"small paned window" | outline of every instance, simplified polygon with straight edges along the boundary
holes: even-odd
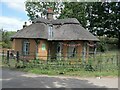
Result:
[[[53,37],[53,27],[51,26],[49,26],[48,31],[48,37],[51,38]]]
[[[30,44],[28,40],[24,40],[23,43],[23,53],[24,55],[28,55],[29,53]]]
[[[71,57],[75,57],[77,53],[77,47],[76,47],[74,42],[70,42],[72,43],[69,43],[68,50],[68,57],[70,58]]]

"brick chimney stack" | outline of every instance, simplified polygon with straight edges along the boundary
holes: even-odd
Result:
[[[47,11],[47,18],[48,20],[52,20],[53,18],[53,9],[52,8],[48,8]]]

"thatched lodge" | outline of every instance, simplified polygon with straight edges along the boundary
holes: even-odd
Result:
[[[12,44],[12,48],[16,51],[18,51],[22,52],[23,55],[31,55],[31,58],[37,58],[45,60],[48,60],[48,58],[54,59],[58,57],[58,56],[64,58],[71,58],[76,57],[80,58],[84,56],[84,59],[89,53],[89,49],[92,45],[94,48],[95,43],[99,40],[87,30],[83,28],[77,19],[75,18],[60,19],[54,20],[52,15],[54,14],[52,12],[48,10],[47,17],[47,19],[42,18],[38,18],[32,21],[32,24],[23,28],[24,29],[19,30],[15,35],[11,37],[13,45]]]

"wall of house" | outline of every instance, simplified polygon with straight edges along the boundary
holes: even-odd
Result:
[[[14,49],[16,51],[20,51],[21,53],[22,49],[22,39],[13,39],[12,44],[12,49]]]
[[[47,60],[48,48],[48,44],[46,40],[40,40],[40,42],[38,46],[38,58],[43,60]],[[28,40],[30,44],[29,54],[28,58],[30,59],[34,59],[36,57],[35,53],[36,55],[36,43],[34,39],[28,39]],[[20,51],[21,53],[22,49],[22,43],[23,39],[13,39],[12,44],[12,49],[14,49],[16,51]],[[45,50],[42,49],[42,44],[46,45],[45,46]]]
[[[82,55],[83,45],[83,41],[78,41],[76,42],[80,44],[81,45],[77,47],[77,56],[81,61]]]
[[[40,40],[40,42],[38,46],[38,58],[43,60],[47,60],[48,56],[48,51],[49,53],[48,46],[49,44],[50,46],[49,45],[50,49],[50,50],[54,55],[53,51],[57,51],[56,50],[52,44],[51,45],[45,40]],[[28,54],[30,54],[29,58],[34,59],[36,55],[35,56],[36,50],[36,43],[34,39],[29,39],[30,45],[30,53]],[[21,53],[22,49],[22,39],[13,39],[12,48],[13,49],[16,51],[20,51]],[[80,44],[81,44],[81,45],[77,47],[77,57],[80,59],[82,59],[82,55],[83,45],[83,41],[75,41]],[[68,46],[62,45],[62,56],[65,58],[67,58],[68,50]],[[87,51],[86,55],[87,53],[87,59],[88,57],[89,48],[88,47],[86,51]],[[69,42],[67,41],[62,42],[65,44],[66,44]]]
[[[38,46],[38,53],[39,59],[46,60],[47,60],[48,50],[48,42],[45,40],[40,40],[40,44]],[[45,46],[45,48],[42,47]]]
[[[64,45],[62,45],[62,55],[66,60],[67,58],[67,54],[68,50],[67,52],[68,47]],[[66,41],[64,42],[63,43],[63,44],[67,44],[69,42]]]
[[[36,53],[36,43],[34,39],[30,39],[28,40],[30,44],[29,55],[30,60],[31,59],[33,59],[37,56],[35,55]]]
[[[12,44],[12,49],[14,49],[14,51],[19,51],[21,55],[22,53],[22,43],[23,39],[13,39]],[[34,49],[35,45],[35,41],[30,39],[28,40],[30,43],[30,47],[29,56],[27,56],[27,58],[34,59],[35,57],[35,47]]]

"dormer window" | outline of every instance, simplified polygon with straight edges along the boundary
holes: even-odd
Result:
[[[50,40],[53,36],[53,26],[51,25],[49,25],[48,30],[48,36]]]

